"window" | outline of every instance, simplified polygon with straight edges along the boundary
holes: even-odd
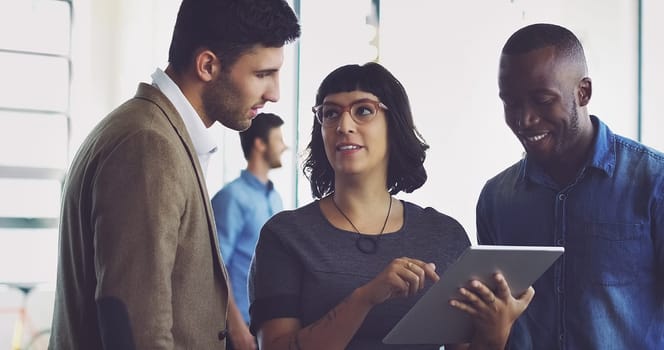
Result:
[[[23,282],[54,281],[57,249],[57,230],[62,184],[68,161],[70,107],[71,43],[72,5],[70,1],[47,0],[35,0],[29,1],[12,0],[0,2],[0,101],[0,248],[0,256],[4,257],[0,263],[0,282]]]

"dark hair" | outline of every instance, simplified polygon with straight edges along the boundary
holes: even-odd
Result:
[[[258,44],[268,47],[280,47],[287,43],[296,40],[300,35],[300,27],[293,11],[284,0],[183,0],[179,8],[169,52],[169,62],[175,71],[181,72],[191,63],[197,50],[204,48],[209,49],[215,53],[223,63],[223,67],[231,67],[240,56]]]
[[[508,55],[523,54],[544,47],[553,46],[558,54],[564,57],[572,58],[576,60],[580,59],[585,63],[585,57],[582,45],[579,40],[570,30],[558,25],[543,23],[539,23],[526,26],[513,33],[507,41],[502,49],[502,53]]]
[[[280,117],[275,114],[269,113],[259,113],[253,120],[251,126],[246,130],[239,132],[241,144],[244,156],[248,160],[254,145],[254,139],[259,138],[268,144],[268,137],[271,130],[284,124],[284,122]]]
[[[378,97],[380,101],[389,108],[386,112],[388,129],[389,157],[388,163],[387,186],[390,194],[396,194],[401,191],[410,192],[420,187],[425,183],[427,176],[423,163],[426,156],[425,152],[429,147],[415,127],[408,97],[404,88],[398,80],[386,69],[378,63],[371,62],[363,65],[348,65],[340,67],[331,72],[322,82],[318,90],[316,98],[316,105],[320,105],[327,95],[342,92],[362,91],[371,93]],[[307,147],[308,154],[303,167],[304,174],[309,179],[313,196],[318,199],[334,192],[334,172],[325,154],[321,130],[321,126],[312,114],[313,127],[311,140]]]

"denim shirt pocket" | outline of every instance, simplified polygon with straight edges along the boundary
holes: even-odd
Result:
[[[608,286],[616,286],[632,284],[639,278],[640,266],[639,262],[643,259],[642,255],[645,242],[648,238],[648,225],[641,223],[620,223],[586,222],[583,227],[580,236],[580,245],[573,248],[574,250],[579,249],[575,256],[578,262],[575,267],[578,275],[593,283]]]

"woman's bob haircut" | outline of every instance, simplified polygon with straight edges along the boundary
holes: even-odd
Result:
[[[388,145],[389,159],[387,179],[387,189],[393,195],[403,191],[408,193],[420,187],[426,182],[427,176],[423,163],[426,156],[425,152],[429,147],[415,127],[407,94],[400,82],[385,68],[377,63],[370,62],[363,65],[345,65],[334,70],[323,80],[317,92],[315,104],[320,105],[328,95],[344,92],[361,91],[370,93],[378,97],[381,102],[387,106],[386,114],[388,130]],[[321,126],[312,114],[313,127],[311,140],[307,147],[307,154],[303,169],[305,176],[309,179],[313,197],[319,199],[335,192],[335,174],[326,156],[322,137]]]

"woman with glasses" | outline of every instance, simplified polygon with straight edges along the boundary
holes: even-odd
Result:
[[[390,72],[377,63],[342,66],[326,76],[318,90],[314,112],[312,135],[304,167],[315,201],[298,209],[279,213],[265,224],[257,245],[250,278],[251,330],[258,335],[261,350],[284,349],[395,349],[382,343],[383,338],[431,284],[439,278],[436,271],[444,271],[470,243],[465,231],[457,221],[432,209],[393,198],[400,191],[411,192],[423,185],[427,178],[423,164],[428,146],[415,128],[407,95],[402,85]],[[498,289],[495,294],[481,283],[463,288],[460,300],[451,301],[452,305],[474,316],[476,333],[471,344],[461,344],[460,348],[502,349],[514,321],[528,305],[534,292],[531,288],[518,299],[513,298],[503,277],[496,275]],[[438,349],[439,345],[396,346],[400,349]]]

